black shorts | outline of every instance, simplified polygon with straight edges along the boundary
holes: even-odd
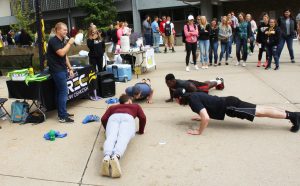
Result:
[[[250,121],[253,121],[255,117],[256,109],[256,105],[254,104],[242,101],[238,98],[233,96],[228,96],[230,97],[226,97],[226,115],[230,117],[236,117],[242,119],[246,119]]]

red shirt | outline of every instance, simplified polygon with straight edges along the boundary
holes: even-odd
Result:
[[[139,119],[139,133],[142,134],[144,133],[144,129],[146,124],[146,117],[141,107],[137,104],[117,104],[119,105],[114,105],[109,107],[104,114],[101,119],[102,125],[106,128],[107,123],[110,116],[116,113],[123,113],[128,114],[134,117],[134,118],[138,117]]]
[[[165,20],[163,21],[161,21],[159,27],[159,29],[161,33],[165,33],[164,24],[168,21]]]

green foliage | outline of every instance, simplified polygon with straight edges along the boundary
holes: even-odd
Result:
[[[11,28],[17,31],[17,30],[24,29],[30,34],[32,34],[30,27],[35,21],[33,16],[32,15],[33,12],[31,10],[29,6],[29,0],[12,0],[13,6],[13,11],[17,21],[17,24],[13,25],[11,25]]]
[[[110,25],[116,18],[117,14],[117,10],[112,0],[78,0],[77,2],[79,7],[83,8],[87,13],[87,16],[84,20],[86,24],[94,23],[98,28],[100,27],[104,27]]]

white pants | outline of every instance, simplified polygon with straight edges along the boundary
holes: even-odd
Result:
[[[135,122],[134,118],[130,115],[129,114],[117,113],[119,114],[114,114],[110,116],[106,127],[106,139],[103,146],[104,156],[108,155],[109,156],[114,155],[112,154],[117,154],[121,157],[122,157],[126,149],[128,144],[130,141],[135,135]]]

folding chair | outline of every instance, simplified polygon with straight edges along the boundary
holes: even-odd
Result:
[[[7,110],[5,109],[4,104],[8,99],[6,98],[0,98],[0,109],[3,109],[5,113],[3,116],[0,117],[3,117],[7,115],[8,115],[10,119],[11,117]]]

